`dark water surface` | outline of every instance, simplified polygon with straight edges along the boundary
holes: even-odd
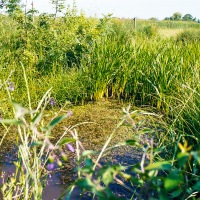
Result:
[[[43,192],[43,196],[42,200],[58,200],[61,195],[66,191],[70,184],[66,180],[65,176],[74,176],[72,179],[76,179],[74,173],[72,172],[66,170],[68,169],[62,169],[60,172],[57,168],[52,174],[49,174],[47,181],[47,185],[44,189]],[[125,147],[121,147],[108,154],[108,155],[101,160],[101,164],[104,165],[109,160],[110,164],[117,164],[121,163],[123,165],[130,165],[134,164],[139,161],[141,157],[141,153],[131,148]],[[7,180],[8,176],[12,176],[15,172],[15,166],[12,162],[17,160],[17,155],[16,148],[15,149],[14,147],[12,151],[8,153],[4,153],[0,165],[0,174],[1,172],[0,185],[4,184],[3,183],[3,181]],[[132,195],[124,188],[123,188],[117,184],[111,184],[110,187],[115,194],[125,199],[129,199]],[[76,200],[81,199],[88,200],[92,199],[92,197],[86,195],[81,197],[80,194],[80,190],[77,188],[75,188],[72,193],[70,200]],[[62,199],[66,199],[67,194],[65,195],[64,195]],[[63,176],[65,180],[64,182],[63,180]],[[3,178],[3,173],[5,174]]]

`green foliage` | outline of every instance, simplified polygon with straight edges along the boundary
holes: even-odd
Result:
[[[20,6],[20,4],[21,0],[7,0],[6,3],[6,8],[9,15],[11,16],[15,15],[21,11]]]
[[[127,127],[134,131],[138,138],[132,138],[126,141],[126,145],[142,148],[144,157],[151,152],[151,157],[132,167],[133,172],[138,174],[138,178],[128,172],[128,166],[113,165],[99,166],[98,164],[112,137],[112,133],[95,163],[91,157],[91,151],[84,151],[82,155],[77,149],[77,158],[79,166],[79,178],[75,184],[84,190],[91,192],[102,199],[115,199],[114,195],[108,186],[120,176],[126,182],[135,187],[127,189],[133,194],[140,198],[151,197],[163,199],[172,198],[186,198],[190,195],[195,195],[199,187],[199,160],[200,118],[200,94],[199,77],[200,61],[199,24],[194,22],[183,22],[150,20],[137,20],[136,30],[132,20],[112,19],[110,14],[99,20],[85,17],[83,13],[78,15],[75,5],[72,9],[68,7],[64,16],[56,19],[54,15],[42,14],[32,19],[29,15],[25,16],[18,7],[11,11],[13,17],[0,15],[0,111],[1,123],[5,126],[15,125],[19,127],[20,148],[19,156],[22,160],[17,163],[18,169],[22,175],[22,181],[26,178],[21,166],[23,162],[27,165],[33,180],[37,179],[31,166],[37,166],[38,176],[43,176],[44,171],[38,167],[42,165],[40,158],[44,151],[37,155],[44,142],[38,138],[34,128],[41,128],[43,111],[42,105],[50,109],[54,106],[60,107],[70,100],[73,104],[85,103],[92,100],[97,102],[103,98],[117,99],[120,103],[127,101],[137,106],[145,106],[163,115],[156,122],[162,131],[158,132],[151,129],[153,125],[143,128],[143,121],[138,117],[142,114],[148,117],[152,115],[147,112],[135,111],[131,113],[125,112],[129,117]],[[164,38],[158,37],[159,28],[192,28],[191,30],[185,31],[175,38]],[[46,137],[47,141],[52,129],[62,120],[68,116],[64,116],[53,118],[47,126],[42,126],[42,137]],[[155,133],[158,144],[156,149],[149,144],[141,147],[141,138],[145,135],[151,135]],[[75,141],[78,147],[77,135],[73,133],[73,138],[61,138],[56,148]],[[25,184],[31,188],[31,192],[40,195],[43,187],[40,182],[38,194],[30,178]],[[168,152],[167,159],[156,160],[158,152],[165,147]],[[182,152],[178,154],[177,142],[186,141],[193,146],[193,151],[188,150],[187,145],[179,145]],[[35,160],[31,159],[24,154],[27,150],[34,153]],[[16,182],[11,182],[6,186],[12,188],[13,193]],[[52,87],[51,99],[48,93],[43,97],[44,91],[48,91]],[[50,105],[46,102],[53,98],[55,102]],[[7,100],[15,99],[20,105]],[[55,161],[50,157],[49,161],[52,165]],[[27,100],[27,81],[29,91]],[[26,143],[31,138],[30,146]],[[60,160],[56,160],[57,164],[61,165]],[[85,166],[80,165],[85,159]],[[13,1],[11,7],[18,1]],[[56,5],[62,2],[54,1]],[[24,194],[28,195],[28,192],[24,190]],[[23,76],[26,70],[26,77]],[[66,160],[64,155],[62,160]]]
[[[175,29],[181,29],[196,28],[200,28],[200,27],[199,23],[192,21],[194,22],[190,21],[181,21],[183,20],[178,21],[170,20],[170,18],[165,18],[165,19],[160,21],[158,20],[159,21],[145,20],[137,20],[137,27],[140,28],[146,26],[156,26],[158,28]],[[127,20],[126,24],[131,22],[127,22],[131,20]]]
[[[83,167],[79,166],[80,177],[76,180],[75,185],[82,189],[83,194],[86,192],[91,193],[99,199],[118,199],[118,196],[113,194],[109,186],[114,182],[120,184],[116,187],[123,187],[131,194],[131,198],[144,199],[184,199],[192,197],[196,197],[199,191],[198,187],[200,178],[198,174],[200,169],[200,162],[199,151],[190,151],[192,147],[187,147],[187,141],[183,146],[180,142],[179,145],[181,152],[178,154],[176,159],[157,161],[157,151],[152,142],[148,143],[145,146],[141,145],[142,139],[136,139],[136,136],[134,141],[138,140],[136,144],[137,148],[142,148],[144,152],[142,156],[141,162],[133,165],[123,166],[120,163],[111,165],[109,164],[101,166],[103,165],[98,164],[98,168],[94,169],[95,159],[91,159],[90,155],[87,157],[80,157],[85,161],[85,165]],[[140,111],[129,112],[129,107],[125,113],[124,121],[127,127],[128,123],[134,132],[134,137],[139,133],[138,129],[140,122],[137,122],[135,117],[142,114],[155,115],[152,113],[147,113]],[[130,142],[125,143],[130,145]]]
[[[57,14],[63,11],[65,7],[65,4],[66,0],[51,0],[51,2],[55,7],[55,19],[57,16]]]
[[[190,14],[185,14],[182,18],[182,14],[178,12],[174,13],[171,17],[166,17],[165,20],[180,21],[180,20],[185,21],[197,21],[196,18],[192,18],[194,17]]]
[[[191,14],[187,14],[183,16],[183,20],[186,21],[192,21],[193,20],[193,16]]]
[[[9,179],[5,179],[1,186],[1,190],[3,194],[4,199],[10,199],[15,198],[16,200],[21,199],[42,199],[42,194],[43,190],[46,185],[45,181],[46,181],[48,173],[47,169],[48,170],[52,170],[56,162],[58,166],[62,166],[62,162],[61,162],[56,154],[56,150],[61,156],[64,162],[67,160],[67,157],[60,146],[70,142],[76,141],[72,138],[64,138],[67,133],[63,133],[63,134],[58,142],[54,145],[50,140],[50,135],[52,128],[64,119],[70,116],[66,115],[58,116],[60,117],[55,116],[47,126],[43,126],[44,110],[47,106],[49,102],[50,96],[50,90],[46,92],[46,93],[40,101],[36,109],[32,111],[32,108],[28,84],[26,74],[24,70],[24,80],[26,84],[28,104],[29,104],[29,109],[24,107],[12,100],[11,92],[7,88],[9,102],[11,100],[11,107],[13,110],[13,119],[0,119],[0,125],[4,127],[6,131],[4,135],[1,140],[0,145],[1,146],[7,134],[9,134],[9,130],[13,127],[17,130],[16,135],[15,142],[17,146],[18,155],[18,159],[14,163],[16,168],[14,174]],[[6,83],[4,85],[6,88]]]
[[[143,29],[141,30],[142,34],[144,34],[146,37],[151,38],[149,37],[154,37],[158,35],[158,31],[156,27],[154,26],[147,26],[143,27]]]
[[[188,32],[184,32],[175,39],[162,39],[157,37],[158,27],[167,27],[174,26],[186,27],[198,24],[186,22],[176,22],[168,24],[168,22],[156,21],[137,21],[137,30],[134,30],[133,20],[127,20],[111,19],[111,16],[106,16],[100,20],[85,17],[84,14],[78,15],[75,7],[70,10],[69,8],[63,18],[59,18],[55,21],[53,15],[45,14],[35,17],[35,21],[30,20],[23,17],[21,21],[9,18],[5,16],[1,16],[0,42],[0,58],[1,80],[4,81],[9,77],[8,82],[13,82],[17,89],[10,94],[16,101],[20,101],[22,105],[26,106],[26,102],[25,85],[22,76],[21,62],[25,66],[27,75],[29,78],[29,84],[32,102],[35,107],[43,95],[43,91],[53,87],[52,94],[59,106],[63,105],[66,101],[70,101],[74,103],[83,103],[92,100],[99,100],[102,98],[115,98],[121,101],[129,101],[139,106],[144,105],[152,106],[161,112],[166,116],[167,123],[175,121],[172,126],[176,133],[176,140],[183,134],[194,139],[195,143],[198,142],[199,135],[197,134],[198,130],[199,103],[198,99],[199,89],[199,53],[199,31],[194,29]],[[0,108],[3,116],[9,116],[10,110],[5,97],[6,90],[0,90],[1,102]],[[169,137],[167,132],[167,136],[163,138],[163,142]],[[192,95],[190,99],[184,97]],[[12,71],[11,76],[8,74]],[[195,90],[194,94],[191,92]]]
[[[178,12],[177,12],[173,14],[173,20],[179,21],[180,19],[181,21],[182,15],[182,14]]]
[[[192,43],[190,42],[198,43],[200,40],[200,30],[185,30],[184,32],[180,33],[177,37],[177,41],[181,41],[185,43]]]
[[[6,4],[6,0],[1,0],[0,3],[0,9],[3,9],[4,8]]]

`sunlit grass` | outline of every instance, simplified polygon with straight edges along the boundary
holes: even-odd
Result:
[[[183,29],[179,28],[181,29],[159,29],[159,33],[161,37],[167,38],[174,37],[183,32],[185,30]]]

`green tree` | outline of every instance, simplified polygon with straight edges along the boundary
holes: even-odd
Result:
[[[192,21],[193,20],[193,16],[191,14],[187,14],[183,16],[185,17],[181,18],[185,21]]]
[[[31,6],[32,4],[32,8],[28,10],[25,14],[26,14],[29,20],[33,20],[31,21],[34,22],[34,14],[39,13],[39,11],[34,8],[33,0]]]
[[[181,20],[182,16],[182,14],[178,12],[174,13],[172,17],[173,17],[173,20],[177,21]]]
[[[150,17],[152,18],[149,18],[149,20],[156,21],[158,21],[158,19],[154,17]]]
[[[170,20],[170,17],[165,17],[164,20]]]
[[[67,0],[51,0],[51,2],[55,7],[55,14],[54,15],[56,20],[56,18],[58,13],[60,13],[64,10],[65,6],[65,1]]]
[[[0,9],[3,9],[6,5],[6,0],[0,0]]]
[[[16,11],[17,12],[21,10],[21,8],[20,4],[21,0],[7,0],[6,5],[7,12],[9,15],[13,15]]]

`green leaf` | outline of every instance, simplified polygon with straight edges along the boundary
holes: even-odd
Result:
[[[169,200],[169,198],[165,191],[162,191],[162,189],[159,193],[159,200]]]
[[[173,191],[171,194],[173,198],[178,197],[183,191],[179,189],[180,190]]]
[[[145,134],[154,132],[152,131],[154,130],[147,128],[143,128],[145,129],[143,129],[139,131]]]
[[[38,124],[41,119],[42,114],[41,113],[37,113],[33,118],[32,120],[31,120],[34,125]]]
[[[150,170],[148,174],[149,177],[156,177],[158,173],[158,170]]]
[[[200,181],[199,181],[192,187],[193,189],[194,190],[200,192]]]
[[[0,123],[5,124],[17,125],[21,125],[24,123],[22,121],[14,119],[2,119],[4,120],[0,120]]]
[[[134,146],[138,144],[139,143],[135,140],[126,140],[126,144],[132,146]]]
[[[103,174],[102,176],[102,180],[107,187],[114,179],[114,172],[112,168],[108,168]]]
[[[123,172],[120,172],[120,175],[126,180],[130,180],[131,179],[131,175]]]
[[[89,150],[85,150],[84,152],[83,150],[82,157],[85,157],[89,155],[96,154],[98,153],[95,151]]]
[[[195,159],[198,163],[200,166],[200,151],[195,151],[197,152],[191,152],[191,153]]]
[[[87,158],[85,161],[85,165],[88,167],[92,167],[93,166],[93,162],[92,159]]]
[[[188,159],[189,155],[188,153],[182,153],[182,152],[177,155],[178,161],[177,159],[179,167],[183,167],[186,163]]]
[[[124,166],[116,165],[112,165],[114,166],[110,166],[104,167],[101,171],[100,169],[100,173],[104,174],[102,176],[102,180],[107,187],[111,182],[113,182],[115,176],[120,172],[126,169],[126,167]]]
[[[145,166],[145,170],[154,170],[159,169],[166,170],[170,170],[172,165],[171,166],[170,161],[164,161],[162,162],[156,162],[151,164],[146,167]]]
[[[144,184],[144,181],[142,179],[138,179],[132,176],[130,179],[131,182],[136,185],[140,186]]]
[[[70,142],[74,142],[77,141],[73,138],[64,138],[60,140],[58,144],[61,146],[65,144],[72,143]]]
[[[183,183],[183,175],[181,173],[177,173],[173,172],[166,178],[165,178],[164,182],[164,186],[167,191],[170,191],[174,189],[178,186]]]
[[[93,173],[93,172],[92,168],[88,167],[83,167],[81,170],[82,173],[85,174],[89,174]]]
[[[94,189],[96,185],[88,178],[84,178],[86,179],[78,179],[80,180],[76,181],[76,185],[81,188],[86,189],[90,189],[94,187]]]
[[[44,131],[48,132],[50,130],[46,127],[41,127],[41,130]]]
[[[61,122],[61,121],[67,117],[66,113],[65,115],[60,116],[53,119],[47,127],[47,128],[51,130],[54,126]]]
[[[38,146],[42,146],[43,142],[39,141],[37,142],[33,142],[31,143],[31,147]]]
[[[133,165],[131,172],[132,171],[136,173],[140,173],[138,174],[142,173],[141,169],[139,168],[141,168],[139,163],[135,163],[137,164]]]

